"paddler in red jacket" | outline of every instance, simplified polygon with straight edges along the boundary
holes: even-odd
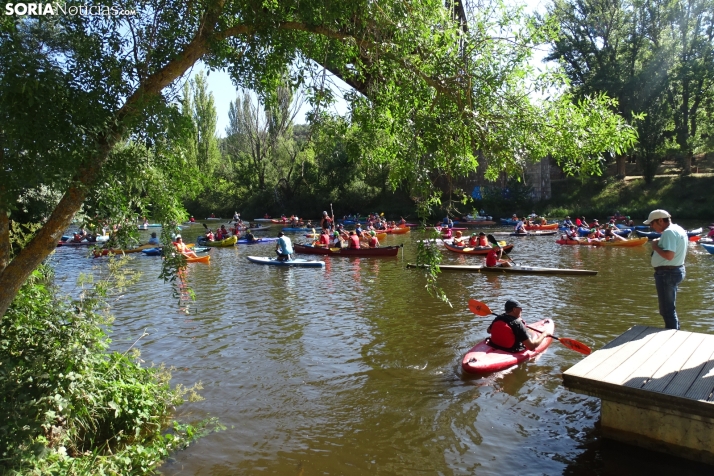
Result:
[[[505,313],[496,317],[487,330],[491,335],[488,341],[489,345],[495,348],[515,353],[526,349],[531,350],[535,350],[542,341],[551,335],[544,333],[538,334],[529,332],[524,321],[521,319],[522,305],[516,300],[512,299],[508,299],[505,304]]]
[[[355,249],[359,249],[361,248],[359,236],[357,235],[355,231],[351,231],[349,235],[348,244],[350,249],[351,248]]]
[[[322,247],[329,247],[330,241],[328,233],[328,229],[323,228],[319,237],[319,238],[315,244],[315,246]]]

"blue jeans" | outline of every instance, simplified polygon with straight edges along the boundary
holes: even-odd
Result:
[[[670,269],[660,269],[656,268],[654,275],[659,304],[659,312],[663,318],[665,323],[665,327],[671,329],[679,329],[679,323],[676,311],[676,297],[678,285],[682,282],[686,274],[684,266]]]

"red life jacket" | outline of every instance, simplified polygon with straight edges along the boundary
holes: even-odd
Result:
[[[329,237],[328,235],[323,233],[322,235],[321,233],[319,240],[319,244],[325,245],[329,245]]]
[[[360,248],[360,242],[359,237],[355,234],[349,236],[349,242],[350,248]]]
[[[491,325],[491,342],[499,347],[506,349],[512,349],[516,343],[515,336],[510,326],[504,321],[498,320]]]
[[[496,317],[488,329],[490,336],[488,343],[493,347],[510,352],[518,352],[524,349],[521,343],[516,341],[516,337],[514,332],[507,319],[508,316],[501,315]]]

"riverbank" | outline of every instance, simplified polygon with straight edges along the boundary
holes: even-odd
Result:
[[[646,217],[652,209],[663,208],[670,212],[675,218],[712,220],[714,216],[714,195],[710,194],[714,187],[714,176],[708,174],[699,176],[657,176],[650,185],[641,178],[630,177],[626,180],[609,177],[594,177],[583,180],[575,177],[551,182],[552,196],[540,209],[549,216],[582,215],[589,217],[604,217],[612,214],[616,211],[637,219]]]

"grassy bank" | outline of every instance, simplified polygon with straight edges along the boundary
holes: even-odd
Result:
[[[632,217],[636,220],[646,218],[651,209],[664,208],[676,218],[714,220],[714,194],[710,193],[714,188],[714,177],[680,177],[656,177],[652,184],[647,184],[641,179],[624,181],[611,177],[598,177],[585,179],[571,178],[552,183],[552,198],[545,205],[545,211],[548,216],[581,215],[588,217],[606,217],[616,211]]]

